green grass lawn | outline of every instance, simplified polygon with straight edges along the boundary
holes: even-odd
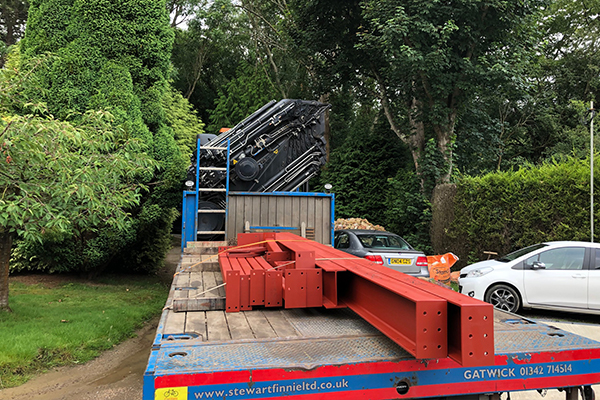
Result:
[[[14,282],[10,283],[9,300],[12,313],[0,313],[0,388],[12,387],[23,383],[37,373],[59,365],[83,363],[97,356],[103,351],[128,338],[146,321],[159,314],[166,301],[168,287],[154,278],[139,276],[115,276],[97,280],[91,283],[62,283],[58,285],[28,284]]]

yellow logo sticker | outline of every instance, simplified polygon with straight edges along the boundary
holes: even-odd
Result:
[[[187,400],[188,396],[187,395],[187,387],[175,387],[173,388],[168,388],[156,389],[155,394],[155,400]]]

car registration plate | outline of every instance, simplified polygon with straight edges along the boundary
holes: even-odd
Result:
[[[411,259],[403,258],[393,258],[389,259],[389,261],[390,264],[401,265],[409,265],[413,262],[412,261]]]

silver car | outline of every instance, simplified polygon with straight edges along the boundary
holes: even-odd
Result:
[[[344,229],[335,231],[334,238],[334,248],[374,262],[410,275],[421,277],[429,277],[427,258],[423,252],[416,250],[401,237],[395,234],[383,231],[369,230]]]

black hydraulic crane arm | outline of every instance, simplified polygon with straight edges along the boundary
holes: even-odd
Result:
[[[223,147],[230,143],[230,178],[229,187],[231,191],[251,191],[260,192],[283,191],[293,191],[318,173],[320,168],[325,162],[325,112],[330,106],[321,102],[286,99],[278,102],[271,101],[229,130],[217,136],[210,135],[210,140],[201,147],[200,167],[210,167],[224,164],[224,156],[222,152],[209,149],[213,147]],[[221,171],[202,170],[200,174],[201,187],[225,187],[226,174]],[[195,181],[196,165],[195,153],[188,171],[188,179]]]

